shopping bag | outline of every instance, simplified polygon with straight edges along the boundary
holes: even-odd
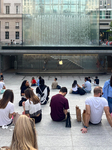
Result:
[[[76,118],[78,122],[81,122],[81,111],[77,105],[76,107]]]

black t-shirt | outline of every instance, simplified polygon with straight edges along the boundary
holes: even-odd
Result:
[[[29,87],[24,86],[23,88],[22,86],[21,92],[21,97],[23,92],[24,94],[24,92],[27,88],[31,88],[28,86]]]
[[[47,97],[46,98],[47,101],[49,98],[48,96],[49,96],[50,90],[49,87],[45,85],[44,86],[40,86],[36,88],[36,93],[41,95],[45,88],[47,87]],[[39,88],[41,88],[39,89]],[[41,91],[40,90],[41,89]],[[42,92],[41,91],[42,91]]]
[[[91,84],[91,79],[89,79],[88,80]]]
[[[99,84],[99,79],[98,79],[93,80],[97,83],[95,84]]]

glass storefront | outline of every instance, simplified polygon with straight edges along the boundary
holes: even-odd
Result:
[[[71,46],[82,45],[86,46],[91,45],[99,45],[99,0],[23,0],[23,43],[24,45],[45,46]]]

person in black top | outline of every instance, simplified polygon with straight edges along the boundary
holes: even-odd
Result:
[[[38,94],[38,97],[40,98],[40,101],[41,101],[41,105],[43,105],[46,104],[49,99],[50,90],[49,87],[45,85],[45,82],[44,79],[41,78],[40,80],[40,85],[36,88],[36,92]],[[46,99],[44,103],[42,103],[42,101],[41,101],[41,97],[46,96]],[[44,91],[45,91],[45,88],[47,89],[46,93]],[[43,93],[44,92],[44,93]]]
[[[88,77],[88,80],[91,84],[91,80],[90,77]]]
[[[94,85],[98,86],[99,84],[99,80],[97,76],[96,76],[94,80]]]
[[[0,73],[0,76],[1,80],[4,80],[3,73]]]
[[[23,101],[26,101],[25,95],[24,91],[28,88],[30,88],[29,83],[27,80],[24,80],[22,83],[20,88],[21,92],[21,100],[19,102],[19,106],[22,106]]]

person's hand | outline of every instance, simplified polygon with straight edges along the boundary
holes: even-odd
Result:
[[[83,128],[81,129],[82,133],[87,133],[87,128]]]
[[[84,84],[81,85],[84,87]]]
[[[25,107],[25,101],[23,101],[22,104],[23,107]]]

